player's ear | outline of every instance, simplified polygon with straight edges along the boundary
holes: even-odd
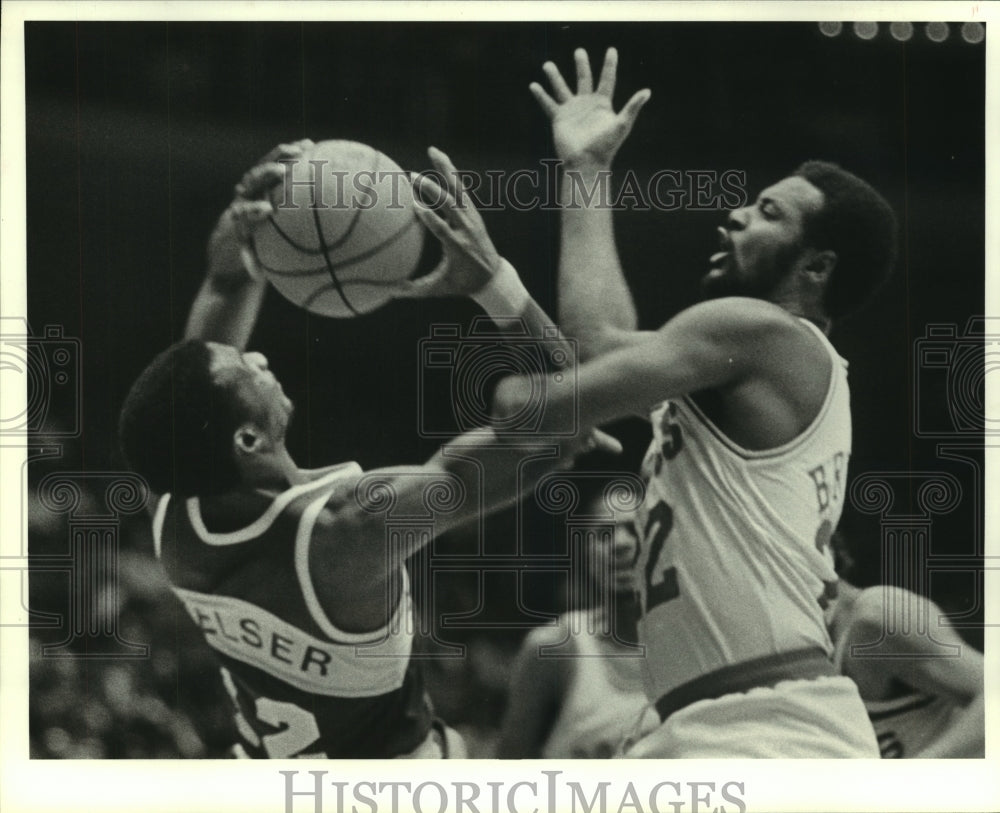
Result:
[[[241,425],[235,432],[233,438],[234,451],[238,455],[249,455],[259,453],[264,450],[266,443],[266,435],[255,424],[247,422]]]
[[[831,277],[837,265],[837,255],[833,250],[822,250],[812,251],[806,259],[804,266],[804,270],[809,276],[813,282],[823,284],[827,283]]]

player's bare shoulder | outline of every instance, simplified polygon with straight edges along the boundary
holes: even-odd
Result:
[[[812,382],[817,391],[810,400],[821,400],[826,391],[831,363],[830,347],[819,328],[810,325],[781,306],[758,298],[733,296],[704,301],[683,310],[661,328],[664,339],[670,341],[686,341],[702,346],[704,354],[724,359],[734,371],[733,383],[753,379],[766,379],[791,394]]]
[[[704,343],[733,354],[733,363],[767,367],[776,354],[784,364],[795,363],[791,356],[802,356],[803,367],[827,357],[826,348],[814,331],[786,309],[776,304],[758,298],[733,296],[708,300],[688,307],[662,326],[660,333],[666,338]]]
[[[697,321],[713,328],[728,328],[733,331],[750,331],[763,332],[769,330],[777,330],[795,324],[795,318],[785,309],[771,302],[756,297],[728,296],[701,301],[686,308],[673,318]]]

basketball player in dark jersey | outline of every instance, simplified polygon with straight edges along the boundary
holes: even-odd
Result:
[[[423,466],[402,466],[364,474],[356,464],[344,463],[320,470],[300,470],[285,448],[285,435],[294,408],[261,353],[245,352],[266,288],[243,249],[253,221],[270,213],[265,194],[285,170],[277,160],[301,154],[302,143],[280,147],[246,175],[210,242],[208,274],[192,308],[184,340],[161,353],[134,383],[121,412],[120,434],[125,457],[151,486],[155,549],[181,602],[219,658],[223,683],[232,698],[240,740],[237,755],[255,757],[462,757],[460,737],[434,721],[417,666],[410,657],[414,629],[405,559],[430,541],[427,533],[390,534],[380,507],[393,500],[398,515],[426,516],[429,504],[447,503],[435,517],[435,533],[444,532],[515,500],[518,495],[507,478],[479,478],[475,454],[497,443],[492,428],[469,432],[449,443]],[[471,295],[493,316],[520,316],[539,336],[551,322],[528,295],[513,269],[498,256],[475,209],[455,206],[456,187],[445,192],[424,177],[416,187],[444,204],[439,214],[419,206],[418,217],[443,242],[443,263],[427,277],[400,285],[399,296]],[[534,452],[550,466],[567,464],[576,452],[599,445],[616,448],[610,439],[591,433],[556,447],[539,443]],[[432,149],[431,160],[447,179],[456,177],[448,157]],[[532,472],[526,469],[522,487],[531,486]]]

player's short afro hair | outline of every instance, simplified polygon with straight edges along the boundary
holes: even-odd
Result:
[[[801,164],[793,174],[804,179],[825,195],[823,208],[805,220],[805,238],[808,244],[820,249],[830,249],[837,254],[837,264],[826,290],[824,305],[827,315],[835,320],[861,308],[890,277],[895,261],[897,250],[897,227],[895,215],[886,200],[865,181],[832,163],[812,160]]]
[[[119,438],[122,452],[129,466],[146,479],[154,492],[189,496],[221,493],[237,485],[239,474],[233,457],[232,439],[240,418],[235,400],[225,388],[213,382],[210,370],[212,357],[209,347],[200,340],[185,340],[171,346],[156,357],[134,383],[125,400],[119,420]]]

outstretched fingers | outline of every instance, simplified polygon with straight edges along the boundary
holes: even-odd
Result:
[[[553,62],[550,61],[543,64],[543,71],[548,79],[554,96],[557,101],[562,103],[570,99],[574,95],[566,83],[558,68]]]
[[[589,57],[585,49],[581,48],[577,48],[574,53],[577,75],[577,94],[590,94],[593,90],[593,82],[590,64]]]
[[[616,83],[618,56],[617,50],[613,47],[609,47],[606,52],[604,61],[598,83],[596,93],[604,95],[610,99],[613,95]]]
[[[619,113],[619,117],[624,120],[630,131],[641,109],[651,97],[651,90],[647,89],[642,89],[634,94],[625,106]]]
[[[418,217],[438,239],[444,239],[449,231],[447,220],[455,210],[455,198],[433,178],[427,175],[419,174],[413,177],[413,187],[415,192],[416,212]]]
[[[459,172],[448,155],[438,148],[432,146],[428,148],[428,155],[435,168],[443,177],[447,186],[448,191],[455,201],[459,200],[464,189],[460,189],[459,183],[460,179]]]
[[[545,113],[550,119],[554,117],[558,111],[559,105],[542,87],[539,83],[533,82],[529,84],[529,89]]]

